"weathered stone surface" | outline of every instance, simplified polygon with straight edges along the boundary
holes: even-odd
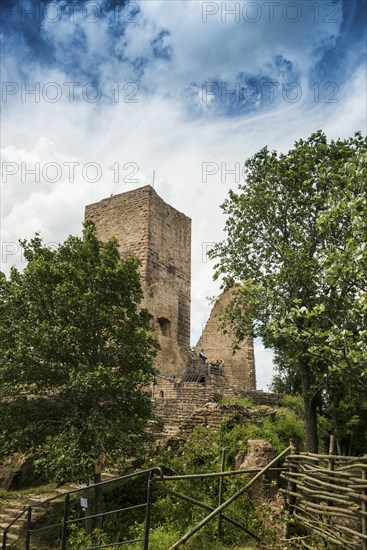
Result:
[[[274,452],[271,444],[264,440],[258,439],[254,440],[248,440],[248,451],[246,456],[243,462],[240,467],[240,469],[261,468],[266,466],[274,457]]]
[[[161,347],[156,360],[156,366],[162,374],[180,376],[187,367],[190,348],[190,297],[191,275],[191,219],[164,202],[150,185],[120,194],[87,206],[85,210],[85,218],[93,221],[96,226],[98,239],[105,240],[113,236],[117,238],[122,256],[133,252],[142,262],[141,268],[142,284],[145,296],[143,306],[147,307],[152,316],[152,322]]]
[[[248,451],[239,469],[248,470],[246,469],[263,468],[272,461],[275,457],[274,451],[270,443],[264,440],[258,439],[254,440],[248,440]],[[264,475],[266,476],[258,480],[254,484],[249,490],[249,494],[253,500],[261,501],[266,496],[274,496],[272,491],[271,482],[277,479],[277,472],[269,472]]]
[[[180,431],[190,432],[195,427],[195,421],[201,425],[208,425],[213,429],[218,430],[221,423],[237,416],[247,422],[258,422],[266,416],[272,415],[274,411],[272,406],[280,401],[281,397],[274,394],[268,394],[261,391],[243,392],[226,384],[225,380],[217,376],[209,377],[206,384],[192,383],[187,382],[183,383],[172,377],[159,376],[151,390],[156,414],[163,420],[165,426],[163,434],[172,435]],[[236,398],[240,398],[250,395],[256,407],[245,407],[237,405],[218,405],[222,395]]]
[[[24,458],[16,468],[4,466],[0,468],[0,483],[2,488],[6,490],[19,490],[40,485],[45,482],[41,474],[35,471],[34,464],[35,461],[40,455],[35,455],[31,457]]]
[[[239,470],[245,458],[245,453],[241,452],[237,454],[236,453],[235,460],[235,470]]]
[[[185,215],[163,201],[150,185],[120,194],[87,206],[85,210],[85,218],[94,221],[97,231],[97,235],[102,241],[114,236],[118,239],[121,254],[134,253],[141,261],[142,284],[145,296],[143,305],[147,307],[152,315],[152,320],[161,348],[156,360],[156,365],[162,375],[174,376],[179,379],[189,365],[190,355],[190,299],[191,277],[191,220]],[[218,300],[196,348],[197,353],[202,346],[209,354],[209,359],[222,359],[224,363],[224,382],[234,388],[252,390],[256,389],[255,367],[252,338],[248,339],[234,356],[231,350],[233,338],[224,335],[219,327],[218,316],[229,301],[231,294],[225,293]]]
[[[274,402],[271,397],[256,391],[255,365],[252,338],[248,338],[236,354],[232,354],[233,338],[222,333],[218,317],[230,300],[230,293],[222,294],[216,303],[196,348],[194,359],[190,353],[190,298],[191,276],[191,219],[163,201],[151,186],[146,186],[107,198],[86,207],[85,218],[95,222],[98,238],[105,240],[113,236],[118,239],[121,256],[133,253],[142,261],[141,272],[144,295],[143,305],[150,311],[161,349],[157,356],[155,365],[160,373],[151,391],[157,414],[162,417],[166,425],[164,437],[182,430],[190,431],[196,423],[217,429],[223,421],[231,417],[232,412],[224,408],[205,407],[206,403],[219,401],[220,396],[242,397],[245,392],[257,403],[268,405]],[[184,375],[192,365],[198,365],[198,352],[203,347],[210,361],[221,360],[220,373],[209,373],[195,384],[185,381]],[[260,412],[253,416],[259,417]]]
[[[164,435],[169,436],[179,433],[177,432],[189,433],[198,425],[206,427],[211,430],[217,431],[223,422],[229,421],[234,419],[248,423],[259,423],[272,411],[268,406],[266,409],[251,408],[247,408],[236,405],[223,405],[211,400],[208,394],[198,388],[194,394],[191,389],[189,393],[184,393],[185,389],[179,394],[172,398],[163,398],[155,400],[155,411],[158,416],[162,418],[165,424]]]
[[[256,390],[256,380],[255,363],[252,337],[247,338],[234,355],[232,351],[235,340],[234,335],[230,333],[224,333],[221,327],[221,323],[220,318],[231,299],[231,293],[228,291],[219,296],[213,308],[209,319],[195,348],[197,354],[203,349],[209,363],[219,361],[223,364],[223,375],[228,385],[239,390]]]

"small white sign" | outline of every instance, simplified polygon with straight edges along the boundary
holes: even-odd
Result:
[[[83,497],[80,500],[81,508],[82,506],[83,510],[86,510],[88,507],[88,499]]]

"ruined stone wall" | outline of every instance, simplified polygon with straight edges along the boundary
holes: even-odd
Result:
[[[191,219],[164,202],[150,185],[141,188],[117,195],[87,206],[85,212],[85,218],[94,221],[99,239],[106,240],[113,235],[118,239],[121,254],[134,253],[142,262],[141,271],[144,296],[143,306],[148,308],[152,316],[152,323],[156,330],[155,334],[160,343],[161,349],[156,360],[156,366],[162,374],[180,376],[187,366],[190,347],[190,297],[191,275]]]
[[[233,344],[235,340],[234,336],[228,333],[224,334],[220,324],[220,316],[229,302],[231,298],[230,292],[226,292],[220,295],[213,308],[208,321],[205,326],[202,334],[195,348],[197,355],[203,348],[205,354],[208,358],[208,362],[220,360],[223,361],[223,374],[229,386],[236,388],[242,391],[251,390],[256,390],[256,376],[253,343],[252,337],[248,337],[241,345],[239,350],[233,355],[232,350]]]
[[[219,430],[223,422],[236,418],[241,420],[245,423],[260,423],[264,417],[272,413],[272,409],[267,406],[260,406],[257,408],[246,408],[236,405],[224,405],[205,399],[203,395],[193,400],[188,400],[184,397],[155,399],[155,412],[164,422],[164,427],[163,436],[172,436],[176,435],[180,432],[185,433],[191,433],[194,428],[199,425],[215,431]]]
[[[259,391],[241,392],[226,385],[222,378],[217,376],[209,377],[207,384],[180,382],[172,377],[158,376],[151,390],[151,394],[155,412],[164,422],[165,427],[162,435],[167,436],[175,435],[179,432],[191,432],[197,424],[216,430],[220,428],[221,423],[238,416],[245,422],[259,422],[264,416],[272,413],[274,405],[281,404],[281,395],[269,394]],[[220,400],[223,395],[230,397],[239,398],[249,396],[256,403],[254,407],[244,407],[240,405],[228,405],[220,404]]]
[[[212,311],[210,318],[196,347],[195,356],[190,356],[190,302],[191,270],[191,219],[164,202],[149,185],[138,189],[110,197],[86,207],[85,218],[95,222],[98,239],[105,240],[113,236],[117,238],[122,257],[128,253],[134,253],[142,262],[140,269],[144,294],[143,307],[147,307],[152,316],[152,324],[161,347],[156,360],[156,366],[160,373],[151,390],[152,400],[157,414],[162,417],[166,425],[164,435],[191,430],[198,424],[217,430],[221,423],[239,414],[251,421],[268,412],[266,406],[264,411],[239,410],[236,406],[218,405],[219,396],[240,397],[247,393],[258,403],[264,403],[264,395],[256,390],[255,366],[252,337],[247,339],[236,354],[232,354],[233,338],[221,331],[219,316],[230,300],[229,292],[220,296]],[[181,378],[190,364],[187,375],[199,361],[197,354],[202,347],[211,362],[221,359],[224,368],[218,372],[207,370],[204,382],[188,382],[189,377]],[[275,401],[269,398],[265,404],[270,404]]]
[[[188,402],[190,406],[194,407],[211,400],[219,400],[221,395],[223,394],[223,385],[218,381],[218,377],[208,377],[205,384],[186,382],[180,382],[173,378],[167,378],[160,376],[158,376],[155,383],[152,388],[151,392],[151,396],[154,402],[155,403],[163,398],[166,399],[175,399]]]

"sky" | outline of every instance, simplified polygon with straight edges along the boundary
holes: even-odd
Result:
[[[223,240],[225,219],[220,207],[230,191],[243,182],[243,162],[264,146],[283,152],[321,128],[330,139],[346,138],[358,131],[366,132],[366,3],[362,0],[266,0],[217,2],[196,0],[79,0],[3,0],[1,4],[1,270],[8,274],[11,265],[25,266],[18,238],[31,238],[37,231],[50,246],[65,240],[70,234],[81,234],[85,205],[153,182],[160,197],[192,219],[192,345],[196,342],[211,312],[208,298],[219,294],[219,281],[213,281],[213,261],[206,256],[213,243]],[[255,349],[258,388],[266,390],[273,374],[272,353],[256,341]]]

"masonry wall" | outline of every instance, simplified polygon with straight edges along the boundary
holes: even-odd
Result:
[[[179,433],[190,433],[195,427],[199,425],[215,431],[219,430],[222,423],[235,418],[241,418],[244,423],[259,423],[263,420],[265,416],[272,414],[272,409],[267,406],[260,406],[256,408],[246,408],[236,405],[223,405],[203,399],[197,399],[189,401],[183,397],[172,399],[155,400],[155,411],[157,415],[162,418],[165,424],[164,432],[160,435],[164,437],[177,435]]]
[[[98,238],[103,241],[107,240],[113,236],[117,238],[121,255],[123,256],[130,252],[134,254],[142,261],[141,274],[145,285],[147,264],[146,260],[147,252],[149,205],[149,196],[144,187],[136,190],[112,196],[90,205],[87,205],[85,209],[85,219],[92,220],[95,224]]]
[[[208,358],[208,362],[223,361],[223,375],[228,385],[241,391],[256,390],[256,376],[253,343],[252,337],[248,337],[240,346],[240,348],[234,355],[232,350],[235,339],[230,333],[224,334],[221,325],[220,317],[231,298],[230,292],[226,292],[220,295],[213,308],[209,319],[195,348],[195,353],[198,354],[202,348],[205,354]]]
[[[183,383],[172,377],[167,377],[158,375],[151,389],[151,397],[154,404],[158,403],[165,399],[182,401],[188,403],[188,407],[193,407],[209,401],[215,402],[219,402],[222,396],[239,400],[246,397],[250,398],[256,406],[267,406],[282,405],[284,395],[265,392],[262,390],[252,390],[242,391],[227,385],[223,376],[209,376],[205,384],[193,382],[187,382]]]
[[[161,435],[162,438],[176,435],[180,432],[191,432],[196,425],[201,425],[218,431],[221,423],[237,416],[241,417],[244,422],[259,422],[265,415],[272,414],[274,405],[281,405],[283,396],[277,394],[265,393],[260,390],[254,390],[242,392],[225,384],[224,378],[220,376],[210,376],[206,384],[187,382],[178,382],[172,377],[157,376],[156,382],[151,389],[151,394],[155,412],[164,422],[164,429]],[[234,398],[250,397],[256,406],[245,407],[237,405],[229,405],[219,404],[223,395]]]
[[[150,194],[148,228],[147,275],[146,282],[149,289],[153,290],[153,300],[148,301],[150,308],[158,314],[166,304],[172,304],[171,323],[171,334],[177,344],[179,355],[179,361],[175,363],[179,368],[173,366],[168,370],[180,375],[186,367],[190,348],[190,317],[191,295],[191,220],[186,216],[166,203],[156,194],[152,188],[148,187]],[[159,298],[154,296],[154,289],[161,287]],[[165,355],[165,362],[169,361],[169,355]]]
[[[106,240],[113,235],[118,239],[121,254],[134,253],[142,262],[141,271],[144,296],[143,306],[148,308],[152,316],[152,321],[161,349],[156,360],[156,366],[162,374],[172,375],[179,377],[187,367],[190,347],[190,298],[191,276],[191,220],[161,199],[150,185],[124,193],[119,194],[87,206],[85,212],[85,218],[95,222],[98,238]]]

